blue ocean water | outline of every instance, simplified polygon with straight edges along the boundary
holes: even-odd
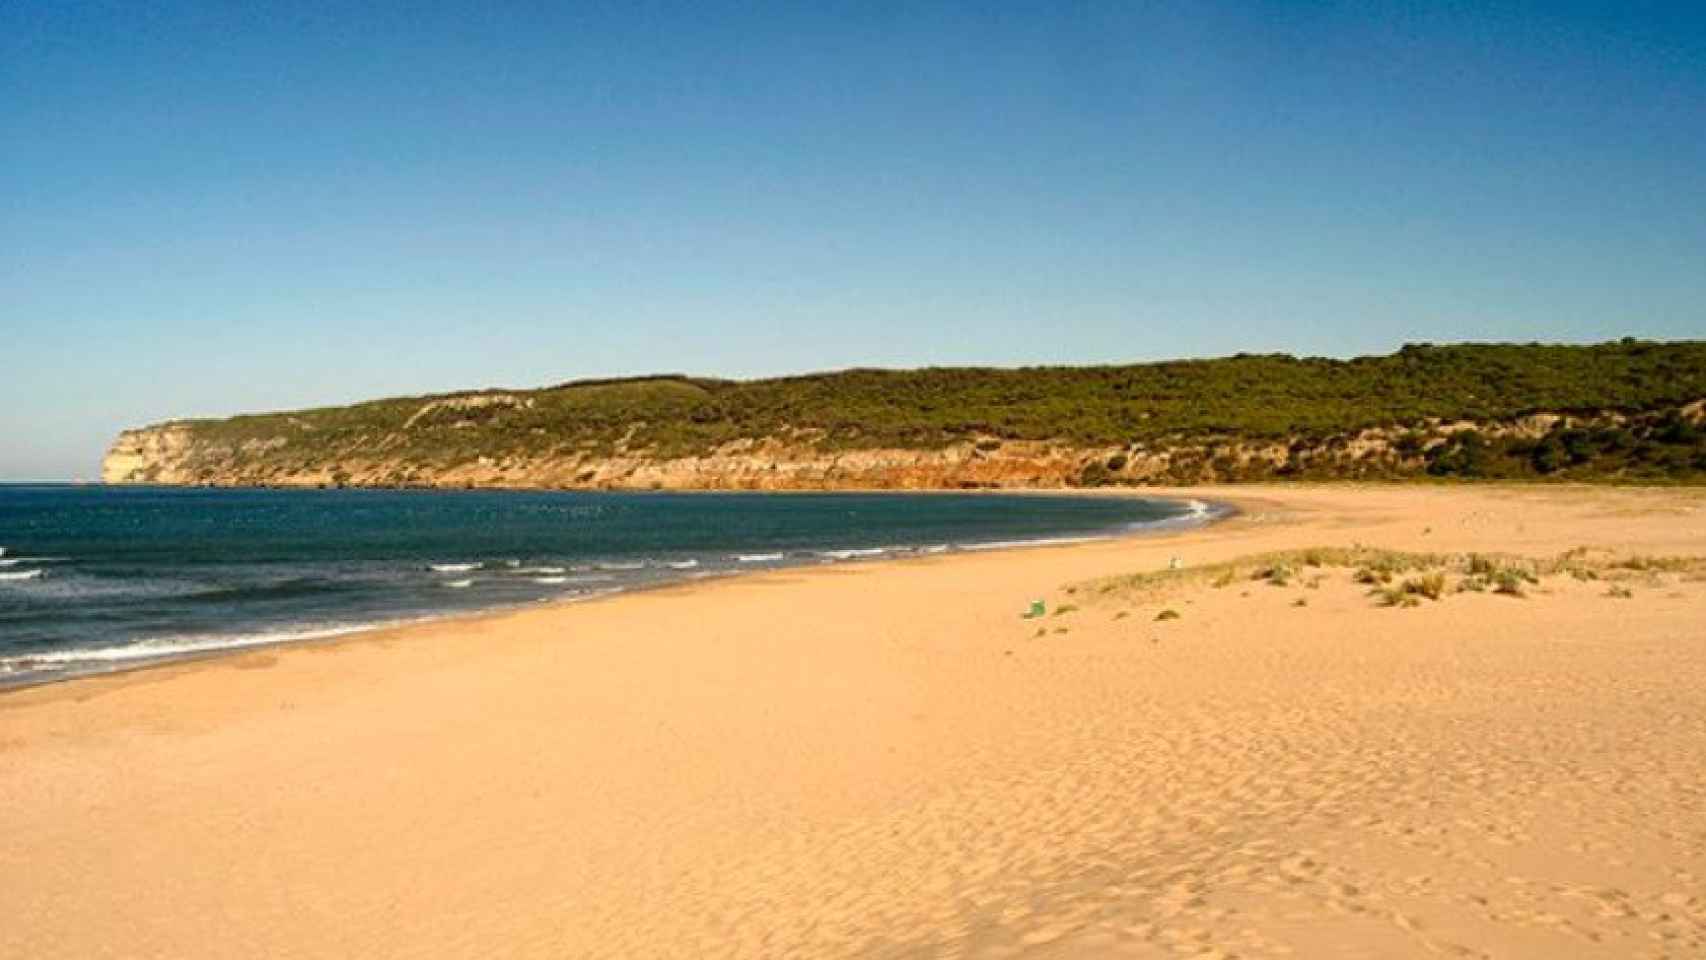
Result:
[[[723,494],[472,491],[238,490],[0,484],[0,683],[30,682],[245,646],[333,635],[367,627],[490,608],[586,598],[666,582],[798,564],[835,563],[1120,533],[1151,525],[1203,520],[1204,505],[1151,499],[978,494]]]

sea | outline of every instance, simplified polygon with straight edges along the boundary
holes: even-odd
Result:
[[[658,585],[806,565],[837,564],[1085,540],[1206,522],[1217,512],[1208,503],[1132,497],[977,493],[716,493],[210,489],[125,486],[0,484],[0,685],[27,684],[263,645],[331,637],[364,629],[535,604],[584,601]]]

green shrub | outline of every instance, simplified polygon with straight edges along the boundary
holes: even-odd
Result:
[[[1521,572],[1512,568],[1501,568],[1492,575],[1491,580],[1494,592],[1515,597],[1522,597],[1526,595],[1525,586],[1531,580]]]

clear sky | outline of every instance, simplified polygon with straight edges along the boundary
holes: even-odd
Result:
[[[1706,6],[1698,3],[886,3],[209,3],[0,1],[0,479],[89,477],[116,430],[145,422],[487,385],[530,386],[582,377],[670,370],[740,377],[864,365],[1099,363],[1272,350],[1331,355],[1389,351],[1404,342],[1706,336]]]

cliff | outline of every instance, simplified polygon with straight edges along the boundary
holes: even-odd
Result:
[[[1706,433],[1700,426],[1706,387],[1706,344],[1624,342],[1586,347],[1481,345],[1408,347],[1394,355],[1342,361],[1266,356],[1111,367],[847,372],[741,383],[673,376],[571,383],[537,390],[487,390],[219,420],[178,421],[121,432],[102,464],[106,482],[216,485],[502,487],[661,489],[918,489],[1051,487],[1119,483],[1450,476],[1692,481],[1706,476]]]

